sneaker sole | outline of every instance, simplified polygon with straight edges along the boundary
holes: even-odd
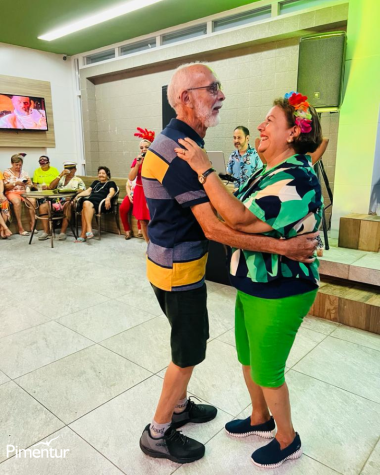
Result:
[[[172,422],[171,425],[173,427],[176,429],[181,427],[189,423],[205,423],[215,419],[216,415],[214,416],[206,418],[198,419],[193,419],[185,421],[178,422],[176,423]]]
[[[226,429],[224,430],[231,436],[237,438],[244,438],[253,435],[268,439],[274,438],[275,434],[275,430],[271,431],[254,431],[243,433],[234,433],[230,432]]]
[[[274,469],[279,467],[285,462],[289,460],[292,460],[300,458],[303,452],[301,447],[300,449],[295,452],[276,464],[260,464],[254,461],[252,457],[251,458],[252,463],[257,466],[263,468],[270,469]]]
[[[179,458],[172,456],[172,455],[154,451],[149,449],[142,445],[140,440],[140,448],[144,454],[145,454],[153,458],[160,458],[167,459],[176,463],[180,463],[182,464],[195,462],[203,457],[205,453],[205,449],[203,452],[200,456],[187,458]]]

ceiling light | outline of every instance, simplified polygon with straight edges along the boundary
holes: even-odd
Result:
[[[58,28],[38,37],[38,39],[49,41],[54,40],[89,27],[109,20],[159,2],[163,0],[132,0],[130,1],[106,10],[78,21],[72,23],[60,28]]]

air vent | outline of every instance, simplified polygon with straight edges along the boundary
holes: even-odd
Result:
[[[150,38],[146,40],[126,45],[120,47],[119,54],[122,55],[127,55],[151,49],[156,47],[156,38],[154,37],[155,38]]]
[[[334,0],[285,0],[279,3],[280,9],[280,14],[290,13],[305,9],[322,5]]]
[[[194,27],[181,30],[168,34],[162,35],[162,42],[161,40],[162,45],[165,45],[181,41],[190,39],[201,36],[206,35],[207,31],[207,24],[202,24]]]
[[[262,7],[242,13],[222,18],[213,22],[213,31],[215,32],[227,29],[245,25],[258,21],[266,19],[271,17],[271,5]]]
[[[93,55],[86,56],[85,61],[86,65],[92,64],[103,61],[115,58],[115,49],[111,49],[113,50],[108,50],[93,54]]]

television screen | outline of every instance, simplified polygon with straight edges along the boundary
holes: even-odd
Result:
[[[25,96],[6,94],[0,94],[0,130],[8,129],[23,130],[34,130],[47,131],[48,127],[45,104],[45,99],[40,97]]]

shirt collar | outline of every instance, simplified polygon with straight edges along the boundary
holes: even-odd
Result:
[[[186,135],[188,137],[193,140],[202,148],[203,148],[205,143],[204,141],[195,130],[186,123],[178,119],[171,119],[171,120],[167,127],[180,131]]]
[[[252,149],[251,148],[249,144],[248,147],[246,151],[243,155],[240,155],[239,151],[236,149],[234,150],[233,155],[237,157],[238,158],[242,158],[247,155],[249,154]]]

